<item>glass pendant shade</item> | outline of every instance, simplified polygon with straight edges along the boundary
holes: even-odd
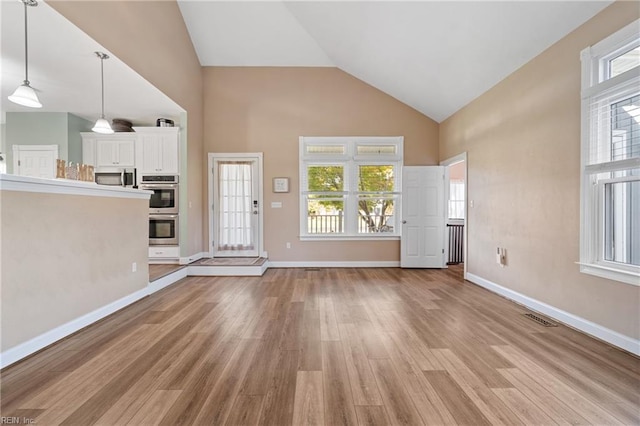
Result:
[[[93,132],[104,134],[113,134],[114,132],[109,123],[106,119],[102,118],[101,118],[96,121],[96,122],[93,128],[92,129]]]
[[[12,102],[23,106],[35,108],[41,108],[42,106],[33,88],[26,82],[21,85],[17,87],[13,94],[7,98]]]

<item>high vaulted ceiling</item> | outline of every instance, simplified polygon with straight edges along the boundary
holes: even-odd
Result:
[[[335,66],[385,92],[439,122],[447,118],[603,9],[613,1],[502,1],[496,2],[474,1],[346,1],[248,2],[244,1],[177,0],[202,66]]]

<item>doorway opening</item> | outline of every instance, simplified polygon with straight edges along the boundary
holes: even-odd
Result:
[[[447,205],[447,218],[446,222],[447,232],[446,240],[447,252],[447,265],[464,264],[464,270],[466,275],[466,245],[468,229],[466,225],[467,209],[467,165],[466,152],[442,162],[441,165],[447,167],[448,171],[446,175],[448,180],[445,185]]]

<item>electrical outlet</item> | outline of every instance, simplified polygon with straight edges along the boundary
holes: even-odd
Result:
[[[132,264],[131,270],[132,268],[132,273],[138,272],[137,271],[137,264],[138,263],[134,262]]]
[[[291,248],[291,243],[289,242],[286,243],[286,248],[289,249]]]

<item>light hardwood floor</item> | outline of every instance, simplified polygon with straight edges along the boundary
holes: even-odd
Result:
[[[190,277],[119,312],[24,361],[1,372],[1,415],[31,418],[39,425],[139,425],[144,424],[183,425],[323,424],[327,425],[450,424],[640,424],[640,360],[566,327],[545,328],[522,316],[525,309],[461,279],[460,265],[447,271],[384,269],[271,269],[262,277]]]

